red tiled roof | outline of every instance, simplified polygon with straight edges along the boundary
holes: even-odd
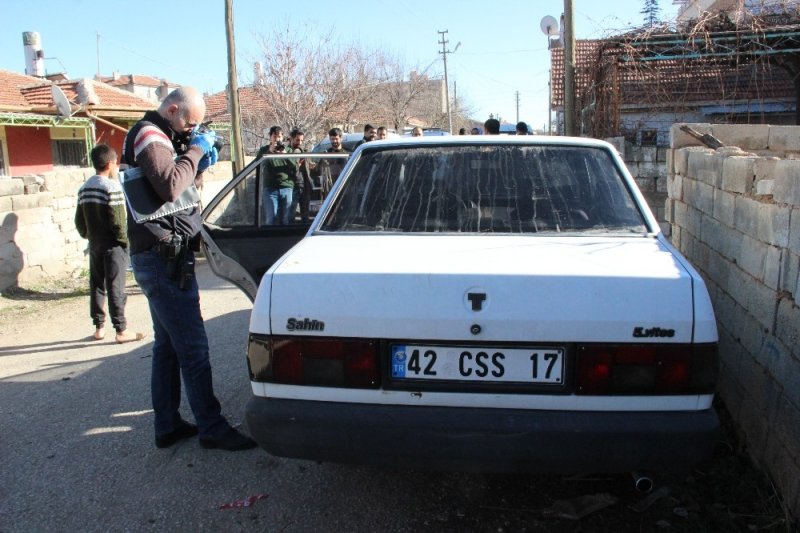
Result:
[[[245,86],[238,89],[239,95],[239,106],[243,113],[270,113],[270,107],[268,102],[261,92],[252,86]],[[227,91],[220,91],[220,92],[205,96],[206,108],[206,120],[211,120],[217,122],[231,122],[231,117],[228,107],[228,102]]]
[[[22,89],[30,87],[43,86],[49,91],[52,84],[50,81],[40,78],[0,69],[0,110],[3,106],[22,107],[30,108],[30,104],[22,93]]]
[[[151,76],[134,74],[127,74],[123,75],[118,75],[116,79],[112,76],[101,76],[99,81],[115,87],[130,85],[137,85],[151,87],[158,87],[165,83],[167,83],[171,86],[166,80],[162,80]]]

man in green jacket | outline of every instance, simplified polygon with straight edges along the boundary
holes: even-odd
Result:
[[[80,236],[89,240],[90,270],[90,315],[95,326],[94,338],[101,341],[105,336],[105,301],[107,296],[111,321],[116,331],[116,343],[122,343],[142,340],[146,335],[142,333],[129,333],[124,312],[127,297],[125,291],[128,246],[125,203],[121,186],[116,178],[118,170],[117,153],[107,145],[100,144],[91,151],[91,158],[96,174],[88,179],[79,189],[75,225]]]
[[[292,198],[295,185],[295,178],[298,168],[298,160],[271,158],[264,161],[261,166],[264,189],[263,201],[264,209],[264,223],[268,225],[279,224],[286,225],[290,223],[290,211],[292,204]],[[282,127],[274,126],[269,129],[269,145],[262,147],[257,156],[280,153],[286,153],[286,148],[283,142],[283,136]]]

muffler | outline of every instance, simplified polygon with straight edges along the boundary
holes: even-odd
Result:
[[[652,474],[648,472],[640,471],[634,471],[631,473],[634,483],[634,485],[637,491],[643,494],[648,494],[653,490],[654,486],[654,480]]]

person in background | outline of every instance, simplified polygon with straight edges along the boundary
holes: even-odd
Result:
[[[104,144],[100,144],[91,149],[90,158],[96,173],[81,186],[78,193],[78,203],[74,219],[76,228],[81,237],[89,240],[90,300],[90,315],[95,326],[94,340],[105,339],[105,301],[107,297],[110,317],[116,333],[115,339],[117,343],[123,343],[143,340],[145,333],[128,333],[125,312],[127,297],[125,292],[128,249],[126,211],[122,188],[117,178],[118,169],[117,154],[112,148]]]
[[[487,135],[499,135],[500,131],[500,124],[499,120],[492,118],[488,118],[484,124],[484,130]]]
[[[412,137],[422,137],[423,135],[423,130],[421,127],[417,126],[412,129],[411,134]]]
[[[376,139],[378,140],[382,140],[387,138],[388,132],[386,127],[385,126],[381,126],[377,128],[376,132]]]
[[[458,134],[461,135],[466,135],[466,128],[462,128],[464,127],[460,128]]]
[[[301,220],[304,224],[309,222],[309,193],[312,187],[310,180],[308,166],[312,163],[303,159],[300,160],[294,160],[297,165],[298,169],[295,175],[295,186],[292,195],[292,202],[289,210],[290,216],[290,221],[293,220],[299,205]],[[290,132],[289,141],[289,145],[286,150],[287,153],[303,153],[304,132],[298,129],[295,129]]]
[[[480,129],[477,127],[473,127],[471,130],[470,134],[473,135],[480,135],[482,134]]]
[[[529,135],[529,130],[528,125],[523,121],[521,121],[517,123],[515,127],[516,135]]]
[[[356,148],[362,144],[375,140],[377,132],[375,127],[370,124],[366,124],[364,128],[364,135],[362,139],[356,144],[354,148]]]
[[[321,159],[317,165],[315,176],[319,176],[323,193],[327,194],[333,184],[339,176],[345,165],[347,160],[338,158],[336,159]],[[326,150],[326,153],[339,154],[347,154],[348,152],[343,148],[342,143],[343,131],[339,128],[332,128],[328,133],[330,143],[331,147]]]
[[[220,403],[214,394],[208,342],[200,307],[199,289],[194,272],[194,253],[198,251],[202,221],[199,208],[190,207],[173,213],[141,223],[134,223],[129,209],[128,236],[135,279],[148,301],[154,329],[151,382],[156,447],[165,448],[199,434],[200,447],[236,451],[257,447],[253,440],[235,430],[221,413]],[[218,156],[213,132],[200,133],[195,131],[204,119],[206,107],[202,94],[192,87],[181,87],[168,94],[156,111],[149,111],[129,131],[124,141],[123,162],[130,166],[141,168],[156,195],[164,202],[173,201],[192,184],[197,182],[204,170],[215,163]],[[186,395],[197,425],[185,421],[180,414],[181,379],[185,385]]]
[[[297,173],[298,165],[297,160],[277,158],[269,158],[262,162],[261,168],[265,186],[263,199],[264,211],[264,224],[269,225],[279,224],[288,225],[290,221],[293,192],[295,188],[295,177]],[[269,144],[262,148],[257,156],[264,154],[272,154],[285,153],[286,147],[283,142],[283,135],[282,128],[278,126],[272,126],[269,131]]]

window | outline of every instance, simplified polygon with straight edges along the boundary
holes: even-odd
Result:
[[[64,166],[75,166],[82,167],[89,166],[86,150],[86,146],[84,140],[52,140],[53,160],[53,165]]]

